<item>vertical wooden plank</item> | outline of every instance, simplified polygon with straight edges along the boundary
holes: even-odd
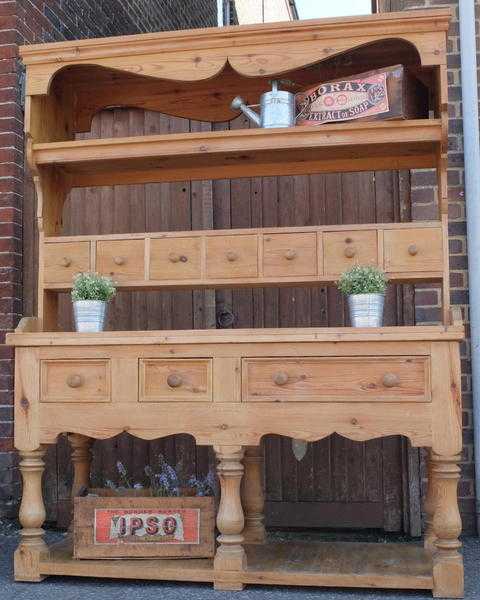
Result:
[[[72,514],[71,493],[71,489],[73,481],[73,467],[71,461],[71,448],[66,434],[62,434],[58,439],[56,446],[56,465],[55,465],[57,484],[57,505],[56,516],[57,526],[63,528],[67,528],[70,523]]]
[[[401,471],[399,467],[402,463],[401,450],[401,439],[395,436],[382,438],[383,460],[383,472],[384,524],[384,530],[393,532],[401,530],[403,518],[401,501],[402,497],[401,486]]]
[[[312,444],[312,449],[314,468],[314,479],[313,483],[314,493],[314,500],[318,502],[327,502],[332,501],[333,497],[332,484],[332,480],[334,476],[332,472],[333,459],[332,454],[332,438],[331,436]]]
[[[264,443],[266,499],[273,502],[282,500],[282,440],[280,436],[271,435],[264,438]],[[278,177],[264,177],[262,181],[262,189],[263,211],[262,218],[264,227],[273,227],[278,225]],[[265,327],[279,327],[279,288],[267,288],[263,290],[264,307],[263,312],[263,322]]]
[[[231,180],[216,180],[212,182],[213,205],[213,219],[214,229],[227,229],[231,227],[231,214],[230,210],[231,206],[230,198]],[[226,290],[215,290],[216,307],[221,308],[225,308],[231,310],[232,306],[232,291]],[[229,123],[217,123],[213,124],[213,131],[220,131],[227,130],[231,127]]]
[[[335,434],[332,439],[332,463],[333,461],[332,471],[334,475],[332,489],[333,487],[333,500],[337,502],[346,502],[349,500],[348,489],[347,458],[347,444],[348,440],[339,435]]]
[[[191,184],[191,206],[192,230],[213,229],[213,188],[212,181],[193,181]],[[193,293],[193,328],[215,328],[216,324],[215,307],[215,294],[214,290],[195,290]],[[191,121],[190,128],[191,132],[200,131],[211,131],[212,127],[210,123]]]
[[[58,496],[59,486],[57,468],[57,444],[52,444],[47,447],[47,451],[44,458],[45,465],[45,469],[42,482],[42,490],[46,511],[46,522],[57,521],[58,511]]]
[[[193,230],[213,229],[213,186],[212,181],[193,181],[191,185],[191,214]],[[216,328],[215,290],[193,290],[193,328]],[[212,448],[207,446],[196,446],[196,477],[205,477],[214,468],[215,456]],[[211,123],[191,121],[190,126],[190,131],[212,131]]]
[[[252,180],[248,178],[231,179],[230,192],[230,203],[231,225],[232,229],[239,228],[248,228],[252,227]],[[235,316],[235,323],[234,327],[243,328],[252,327],[254,322],[253,297],[253,289],[236,289],[231,292],[232,311]],[[241,116],[231,122],[231,129],[243,129],[250,127],[250,123],[245,117]]]

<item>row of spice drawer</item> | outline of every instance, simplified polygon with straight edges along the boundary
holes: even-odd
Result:
[[[147,239],[104,239],[93,241],[47,241],[44,245],[44,284],[70,284],[74,273],[91,270],[110,275],[120,284],[145,281],[207,281],[263,278],[337,276],[354,264],[379,264],[389,273],[442,272],[442,233],[440,227],[410,228],[381,230],[383,240],[379,242],[380,233],[377,229],[367,230],[250,234],[161,237]]]
[[[238,381],[239,391],[238,397],[245,402],[260,401],[283,402],[306,401],[314,402],[343,401],[384,401],[428,402],[430,398],[429,358],[425,356],[407,357],[402,356],[382,357],[367,357],[246,358],[241,359],[240,378],[233,377],[231,381]],[[226,400],[215,396],[213,371],[215,367],[215,358],[187,358],[183,359],[143,358],[138,360],[138,401],[143,402],[185,401],[190,402],[221,402]],[[41,360],[41,384],[40,402],[112,402],[111,361],[106,359]]]

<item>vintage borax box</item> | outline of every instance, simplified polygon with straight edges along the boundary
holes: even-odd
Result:
[[[360,119],[395,119],[428,118],[428,93],[425,86],[401,65],[371,71],[333,81],[320,83],[296,95],[297,125],[316,125]]]
[[[86,558],[165,557],[212,557],[214,553],[214,498],[202,497],[160,498],[152,497],[126,497],[120,496],[102,497],[89,496],[74,498],[74,558]]]

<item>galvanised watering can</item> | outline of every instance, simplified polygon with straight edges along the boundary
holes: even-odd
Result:
[[[260,105],[247,105],[243,99],[239,96],[235,97],[231,104],[232,110],[236,111],[240,110],[253,122],[257,125],[263,128],[274,128],[293,127],[295,124],[295,94],[278,89],[279,83],[286,83],[275,80],[271,82],[272,90],[262,94],[260,101]],[[251,108],[255,106],[260,106],[260,115]]]

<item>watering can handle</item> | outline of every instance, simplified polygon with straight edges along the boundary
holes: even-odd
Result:
[[[273,87],[275,85],[278,87],[280,84],[285,86],[292,87],[300,87],[300,85],[293,81],[288,79],[272,79],[274,80],[269,80],[269,84]]]

